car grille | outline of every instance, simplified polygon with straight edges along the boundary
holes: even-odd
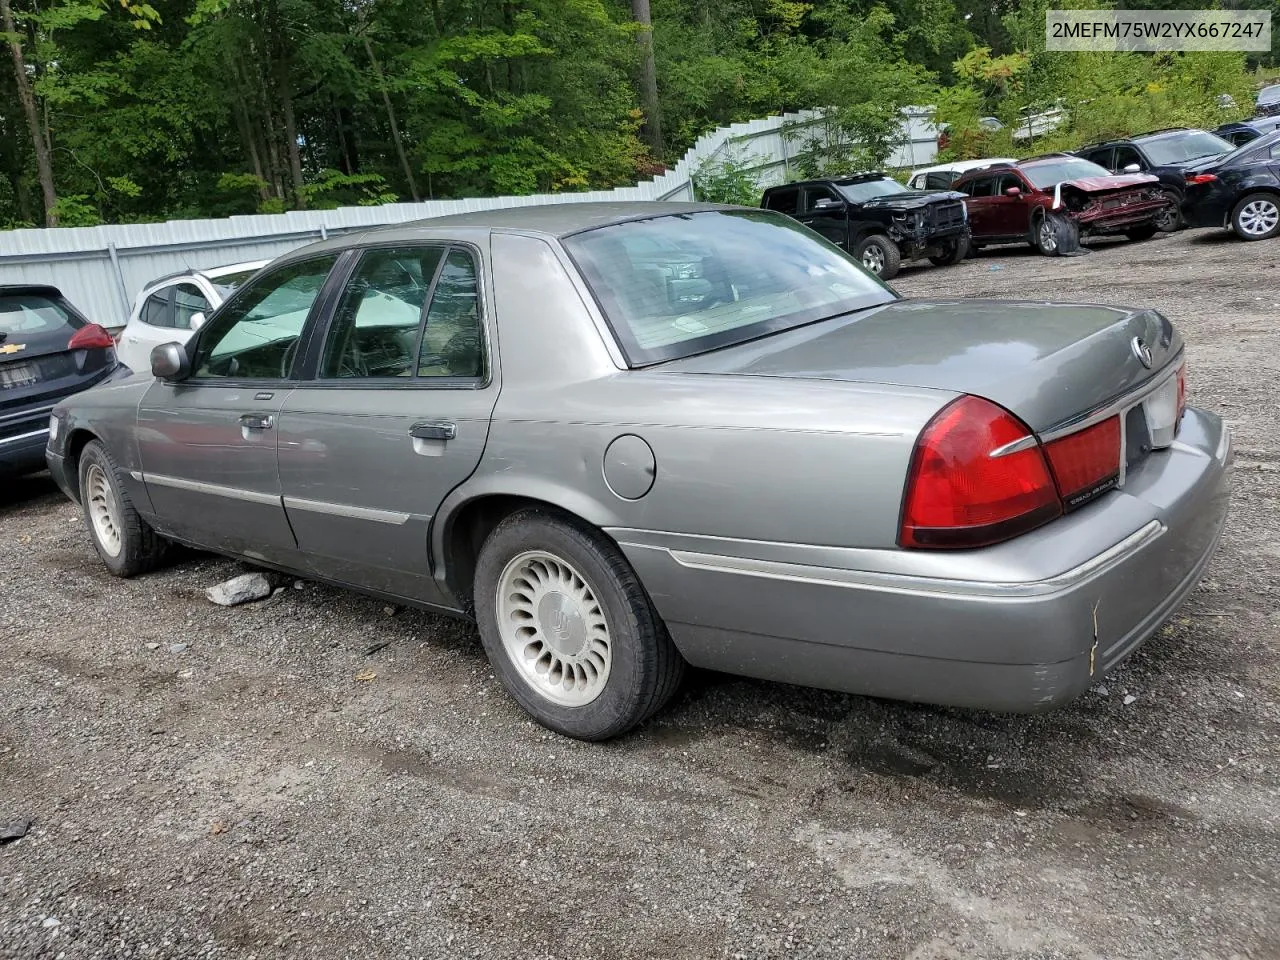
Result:
[[[15,389],[43,381],[59,379],[75,373],[74,359],[66,352],[27,359],[6,362],[0,365],[0,389]]]
[[[935,230],[944,230],[962,227],[965,221],[965,216],[963,204],[959,202],[950,202],[946,203],[933,204],[928,207],[928,218],[927,223]]]

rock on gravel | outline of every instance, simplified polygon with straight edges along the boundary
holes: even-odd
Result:
[[[272,593],[271,584],[262,573],[249,573],[230,579],[207,589],[206,595],[211,602],[224,606],[234,606],[266,598]]]

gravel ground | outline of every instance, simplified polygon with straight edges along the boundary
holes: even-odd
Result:
[[[635,735],[601,746],[554,737],[528,720],[497,686],[470,625],[307,584],[246,608],[214,608],[202,589],[245,568],[199,555],[130,583],[111,579],[96,560],[77,512],[42,477],[6,486],[0,497],[0,640],[0,820],[36,819],[26,838],[0,846],[0,958],[236,957],[739,958],[1255,958],[1280,958],[1280,563],[1280,327],[1280,246],[1197,231],[1055,261],[1004,248],[952,268],[908,267],[895,283],[906,294],[1069,299],[1158,306],[1179,324],[1189,344],[1191,398],[1230,419],[1240,452],[1232,520],[1208,577],[1156,640],[1079,702],[1043,718],[1011,717],[898,704],[719,676],[696,676],[673,706]]]

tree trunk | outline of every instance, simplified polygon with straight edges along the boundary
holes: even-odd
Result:
[[[411,165],[403,146],[392,102],[386,86],[385,79],[379,62],[376,58],[370,41],[366,35],[363,39],[364,48],[376,75],[386,111],[394,145],[407,180],[413,202],[420,202],[420,197]]]
[[[294,197],[299,208],[305,209],[306,203],[303,191],[303,182],[297,129],[291,89],[291,80],[287,66],[282,69],[283,75],[280,85],[280,94],[289,164]]]
[[[637,40],[641,53],[641,100],[646,119],[645,130],[651,153],[655,159],[660,159],[663,153],[663,142],[660,107],[658,97],[656,71],[650,5],[650,0],[632,0],[633,18],[640,28],[637,33]]]
[[[50,148],[46,130],[42,129],[40,117],[31,87],[9,0],[0,0],[0,24],[9,37],[9,45],[14,65],[16,86],[29,129],[37,164],[38,176],[42,192],[46,227],[57,226],[56,203],[57,199],[53,178]]]

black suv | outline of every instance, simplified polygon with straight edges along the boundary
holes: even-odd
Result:
[[[1117,174],[1142,172],[1156,176],[1174,204],[1157,221],[1157,227],[1166,233],[1177,229],[1181,222],[1179,211],[1185,187],[1184,173],[1189,166],[1231,152],[1236,146],[1216,135],[1200,129],[1173,128],[1151,132],[1125,139],[1112,140],[1083,147],[1073,152]]]
[[[969,244],[968,222],[962,195],[953,191],[912,191],[884,173],[868,173],[843,178],[805,181],[766,189],[761,203],[762,207],[789,215],[861,259],[863,265],[885,281],[896,275],[902,261],[927,257],[937,265],[957,263],[967,255]]]

